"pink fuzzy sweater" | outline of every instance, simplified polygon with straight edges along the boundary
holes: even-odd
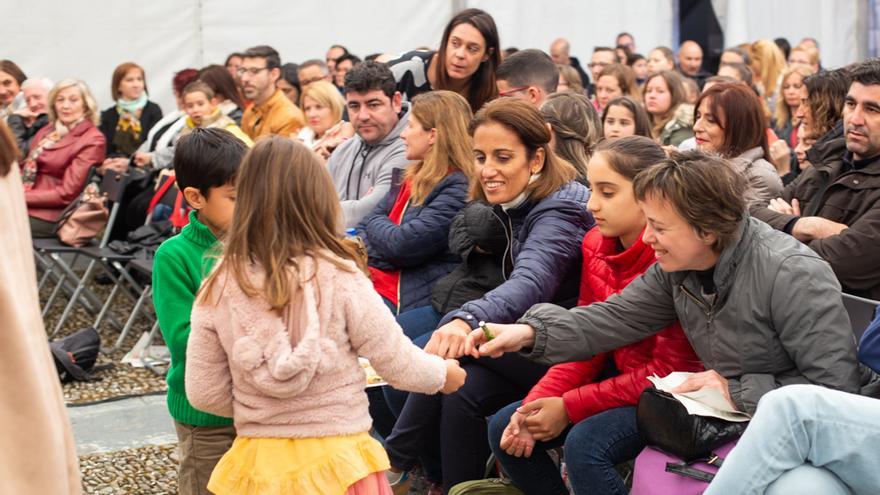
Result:
[[[395,388],[424,393],[437,393],[445,383],[446,369],[443,359],[424,352],[409,341],[366,277],[350,262],[345,263],[352,271],[344,271],[328,261],[303,258],[299,260],[301,283],[284,318],[274,313],[264,299],[245,296],[233,277],[222,274],[214,286],[216,305],[211,302],[194,305],[185,372],[186,394],[194,407],[213,414],[233,417],[237,433],[246,437],[303,438],[353,434],[368,431],[371,426],[363,370],[356,359],[360,355],[368,358],[377,372]],[[262,281],[260,268],[250,271],[254,281]]]

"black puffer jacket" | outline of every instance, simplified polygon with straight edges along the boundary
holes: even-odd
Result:
[[[506,211],[499,205],[492,207],[492,212],[504,231],[503,245],[495,242],[497,235],[488,235],[488,251],[494,256],[501,255],[503,282],[477,299],[470,300],[446,315],[440,323],[441,326],[456,317],[475,327],[480,320],[506,324],[515,321],[533,304],[552,301],[568,307],[575,305],[579,286],[581,259],[580,245],[587,230],[592,227],[594,222],[586,207],[590,192],[583,184],[572,181],[541,201],[535,202],[530,201]],[[445,307],[435,308],[442,313]],[[497,227],[493,226],[493,232],[497,234]],[[445,304],[450,310],[454,306]],[[437,301],[436,291],[433,300]]]

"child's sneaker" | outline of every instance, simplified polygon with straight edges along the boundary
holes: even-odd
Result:
[[[411,480],[408,472],[404,471],[398,473],[388,470],[385,473],[389,483],[391,485],[394,495],[406,495],[410,489]]]

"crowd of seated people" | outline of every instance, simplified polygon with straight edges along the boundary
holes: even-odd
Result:
[[[880,488],[875,469],[880,451],[852,448],[880,435],[876,374],[858,361],[877,354],[857,348],[841,293],[880,301],[880,60],[869,59],[841,68],[823,70],[816,41],[809,38],[794,47],[765,38],[724,50],[714,75],[699,43],[687,39],[675,50],[661,45],[639,55],[633,34],[621,32],[613,45],[595,47],[583,68],[568,41],[558,37],[546,52],[536,48],[503,50],[494,18],[482,9],[467,9],[452,16],[434,48],[359,57],[340,44],[306,61],[285,64],[277,50],[264,44],[230,54],[224,63],[178,70],[171,80],[177,107],[162,109],[149,97],[146,68],[128,61],[111,74],[112,103],[103,111],[84,81],[25,76],[26,65],[0,59],[0,120],[14,138],[32,237],[52,237],[61,212],[79,196],[92,175],[114,171],[130,175],[112,238],[119,239],[155,217],[147,208],[164,176],[173,176],[180,143],[211,128],[248,149],[281,136],[317,158],[338,199],[339,233],[360,246],[372,288],[408,340],[429,354],[456,361],[467,377],[459,389],[441,394],[410,393],[387,386],[368,390],[373,429],[387,453],[387,480],[380,493],[405,493],[413,476],[420,476],[430,493],[449,493],[457,484],[481,478],[493,453],[500,472],[525,493],[627,493],[618,465],[632,461],[648,446],[636,427],[636,407],[651,374],[693,373],[676,391],[716,390],[731,408],[755,417],[706,493],[796,493],[811,480],[833,493],[867,493]],[[832,423],[803,433],[794,426],[818,417],[849,421],[857,407],[862,434]],[[766,445],[778,437],[786,447],[777,454]],[[834,435],[858,437],[851,445],[833,441]],[[223,186],[234,187],[236,172],[229,170]],[[212,232],[222,245],[225,228]],[[759,463],[774,469],[755,474]]]

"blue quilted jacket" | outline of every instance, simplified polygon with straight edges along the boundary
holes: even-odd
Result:
[[[570,307],[576,304],[580,277],[581,257],[581,244],[585,234],[594,224],[592,216],[585,207],[591,193],[582,183],[572,181],[539,202],[528,202],[506,211],[496,204],[492,209],[508,235],[503,265],[505,277],[504,283],[475,300],[470,301],[445,316],[439,326],[455,318],[463,319],[475,329],[478,322],[513,323],[533,305],[542,302],[551,302]]]
[[[450,273],[461,261],[459,256],[450,252],[448,239],[450,226],[453,219],[466,203],[467,197],[468,180],[462,172],[454,172],[442,180],[428,195],[420,206],[409,205],[404,211],[400,225],[393,223],[388,216],[401,189],[404,169],[395,169],[392,176],[392,186],[389,192],[373,211],[365,217],[357,227],[358,233],[366,245],[369,258],[368,265],[384,271],[400,270],[398,311],[401,312],[430,304],[431,290],[436,281]]]

